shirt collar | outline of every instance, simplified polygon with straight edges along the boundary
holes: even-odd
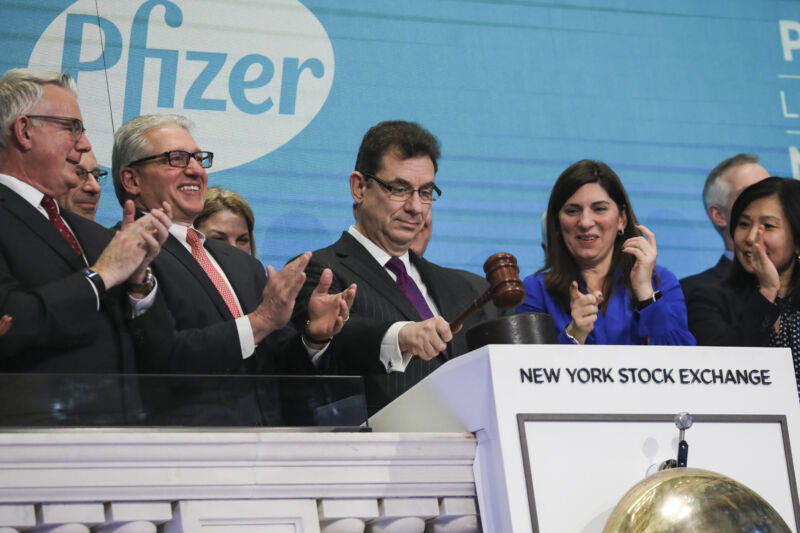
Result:
[[[169,233],[177,239],[182,243],[186,243],[186,239],[189,227],[178,223],[173,223],[169,229]],[[204,243],[206,238],[204,234],[195,228],[201,243]]]
[[[393,256],[381,248],[368,238],[359,232],[355,226],[351,225],[348,230],[348,233],[356,239],[379,264],[385,268],[386,264]],[[403,262],[407,272],[411,269],[408,250],[398,258]]]
[[[0,183],[6,186],[20,196],[38,210],[43,211],[40,207],[42,198],[44,197],[44,194],[33,186],[10,175],[0,174]]]

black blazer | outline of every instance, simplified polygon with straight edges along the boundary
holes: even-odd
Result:
[[[768,346],[769,337],[774,325],[780,314],[780,306],[768,301],[756,288],[738,291],[724,284],[698,286],[692,293],[692,297],[687,303],[689,329],[696,339],[698,345],[715,346]]]
[[[133,345],[126,324],[127,296],[121,286],[110,289],[102,299],[99,313],[94,289],[81,273],[86,266],[51,223],[26,201],[7,187],[0,185],[0,314],[13,315],[14,322],[9,332],[0,338],[0,372],[43,372],[114,373],[134,371]],[[91,266],[96,261],[112,238],[112,234],[100,225],[65,211],[61,214],[74,232]]]
[[[272,359],[286,357],[285,365],[297,372],[314,370],[297,336],[286,343],[288,347],[280,350],[266,340],[259,345],[253,357],[243,360],[237,331],[233,316],[211,280],[191,254],[174,236],[170,235],[157,258],[151,264],[158,283],[158,295],[152,309],[142,317],[133,321],[132,327],[141,365],[147,371],[165,371],[177,373],[221,373],[254,371],[258,358]],[[259,304],[267,279],[262,264],[245,252],[215,239],[205,239],[204,247],[215,259],[227,276],[245,314],[252,312]],[[284,363],[261,363],[260,367],[280,370]]]
[[[292,320],[298,329],[303,327],[307,319],[308,300],[324,268],[330,268],[334,275],[330,292],[340,292],[353,283],[357,283],[357,292],[350,314],[350,318],[340,333],[336,335],[324,355],[323,372],[347,375],[364,375],[369,413],[373,414],[445,362],[444,353],[429,361],[413,357],[404,372],[387,372],[379,357],[381,339],[392,324],[399,321],[421,321],[420,317],[411,303],[385,270],[358,241],[345,232],[337,242],[326,248],[315,251],[306,271],[307,280],[297,299]],[[481,294],[459,272],[436,265],[410,252],[411,261],[416,265],[431,296],[443,317],[449,321],[454,319]],[[462,329],[447,346],[451,358],[467,352],[464,332],[474,325],[486,320],[484,312],[480,310],[467,320]]]
[[[723,282],[729,275],[733,262],[723,254],[715,266],[697,274],[686,277],[680,280],[681,287],[684,294],[684,298],[688,301],[691,294],[698,287],[709,285],[717,285]]]

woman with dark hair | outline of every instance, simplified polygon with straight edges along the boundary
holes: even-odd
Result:
[[[604,163],[584,159],[572,165],[561,174],[553,187],[547,209],[547,246],[545,267],[524,280],[527,298],[517,311],[545,312],[553,316],[559,331],[559,342],[565,344],[640,344],[695,345],[695,340],[688,331],[685,304],[677,278],[667,270],[654,264],[657,256],[655,235],[644,226],[638,225],[626,192],[618,176]]]
[[[698,287],[692,294],[689,306],[689,324],[700,345],[791,347],[796,373],[800,377],[800,269],[796,266],[800,258],[800,182],[786,178],[771,177],[752,185],[742,191],[732,207],[730,230],[734,243],[735,258],[730,276],[723,284]]]

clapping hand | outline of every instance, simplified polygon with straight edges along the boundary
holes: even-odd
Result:
[[[0,336],[4,335],[10,329],[13,322],[13,318],[8,315],[3,315],[0,319]]]
[[[288,322],[293,311],[296,297],[306,279],[305,269],[312,256],[311,252],[306,252],[284,266],[280,271],[276,271],[271,265],[267,265],[268,281],[262,293],[262,298],[258,307],[247,315],[252,327],[255,342],[258,343],[269,334],[285,326]]]
[[[309,318],[304,332],[306,341],[313,348],[321,349],[326,344],[328,339],[339,333],[349,318],[349,313],[356,294],[356,285],[352,284],[342,292],[335,294],[328,294],[333,278],[333,272],[327,268],[322,271],[319,283],[312,293],[308,306],[308,314]]]

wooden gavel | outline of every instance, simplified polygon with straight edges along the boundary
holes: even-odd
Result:
[[[518,306],[524,301],[526,294],[523,284],[519,277],[519,270],[516,259],[511,253],[498,253],[489,257],[484,264],[483,268],[490,287],[453,321],[449,323],[451,331],[457,330],[469,316],[483,306],[491,299],[496,306],[501,309],[508,309]]]

